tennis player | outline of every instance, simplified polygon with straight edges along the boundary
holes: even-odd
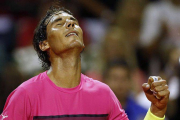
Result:
[[[48,70],[30,79],[23,83],[11,93],[7,99],[3,112],[0,116],[0,120],[128,120],[128,117],[125,112],[122,108],[120,103],[110,88],[105,84],[93,79],[86,76],[81,73],[81,53],[85,47],[83,41],[83,32],[78,23],[77,19],[73,16],[71,12],[65,9],[61,8],[52,8],[48,10],[46,15],[40,22],[35,31],[34,35],[33,44],[36,51],[39,57],[42,61],[43,66]],[[147,97],[152,103],[150,108],[145,117],[145,120],[164,120],[165,114],[167,108],[167,104],[169,97],[169,93],[168,87],[165,80],[159,80],[161,81],[151,83],[151,86],[147,83],[144,83],[143,86],[144,91]],[[161,99],[157,99],[150,90],[150,86],[153,90],[155,90]]]

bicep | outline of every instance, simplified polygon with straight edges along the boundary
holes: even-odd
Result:
[[[17,89],[11,93],[7,99],[3,112],[0,117],[0,120],[5,116],[6,116],[6,120],[27,120],[30,114],[30,104],[29,99],[26,92],[23,88],[19,88]]]

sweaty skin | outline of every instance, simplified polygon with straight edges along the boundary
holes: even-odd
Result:
[[[85,47],[83,41],[83,34],[82,30],[79,25],[78,22],[73,16],[61,11],[60,12],[52,16],[47,26],[47,40],[43,41],[39,46],[42,51],[47,51],[50,57],[51,66],[47,73],[49,77],[57,86],[65,88],[71,88],[75,87],[80,84],[81,66],[80,54],[84,47]]]

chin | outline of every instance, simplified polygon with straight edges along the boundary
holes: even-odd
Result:
[[[76,48],[81,50],[81,51],[85,48],[84,43],[83,43],[79,40],[73,40],[70,45],[70,48]]]

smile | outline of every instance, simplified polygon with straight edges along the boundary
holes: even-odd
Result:
[[[68,37],[74,35],[78,36],[76,32],[71,32],[67,34],[66,37]]]

